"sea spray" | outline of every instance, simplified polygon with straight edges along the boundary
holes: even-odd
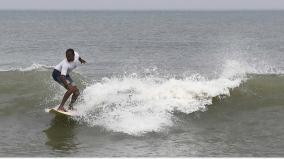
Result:
[[[104,78],[101,82],[95,83],[85,89],[82,95],[82,102],[78,106],[78,110],[80,110],[81,120],[85,121],[91,126],[101,126],[111,131],[117,132],[121,132],[133,135],[140,135],[147,132],[158,132],[172,126],[172,112],[177,111],[189,114],[196,111],[205,110],[208,105],[212,104],[213,97],[223,95],[230,96],[230,89],[232,89],[239,86],[245,76],[245,72],[242,67],[238,66],[237,62],[233,63],[229,62],[220,77],[216,79],[207,79],[196,74],[182,79],[154,77],[155,76],[146,77],[128,76],[120,77]]]

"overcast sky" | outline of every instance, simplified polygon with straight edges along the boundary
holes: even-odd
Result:
[[[284,0],[0,0],[0,9],[54,9],[83,10],[139,10],[220,10],[243,9],[284,9]]]

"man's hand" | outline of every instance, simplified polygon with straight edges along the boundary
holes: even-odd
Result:
[[[86,64],[87,62],[81,58],[79,58],[79,60],[81,63],[82,64]]]

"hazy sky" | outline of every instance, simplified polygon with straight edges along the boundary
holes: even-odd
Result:
[[[65,9],[91,10],[103,10],[107,9],[122,10],[165,10],[163,9],[176,10],[180,9],[183,10],[215,10],[245,9],[284,9],[284,0],[0,0],[0,9],[61,9]]]

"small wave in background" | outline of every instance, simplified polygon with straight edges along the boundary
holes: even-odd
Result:
[[[49,66],[35,63],[30,66],[22,68],[24,67],[20,67],[14,68],[4,69],[0,69],[0,72],[4,72],[15,71],[23,72],[32,71],[45,71],[51,69],[55,68],[53,67],[55,66]]]

